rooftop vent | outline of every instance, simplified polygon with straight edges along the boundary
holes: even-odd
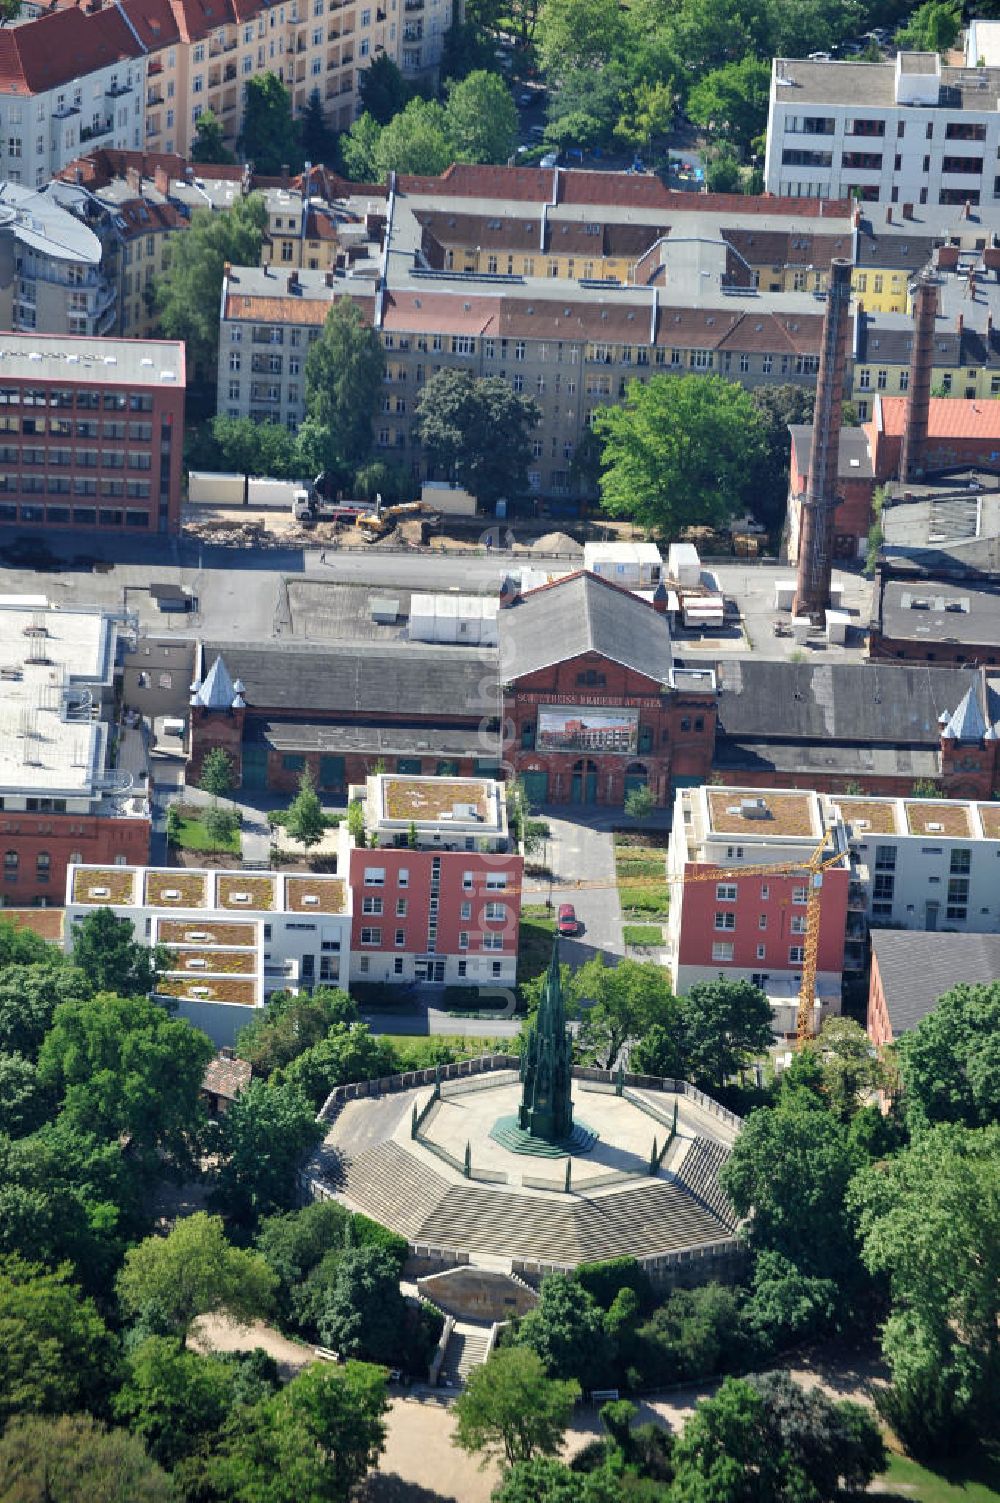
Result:
[[[319,897],[315,894],[304,894],[301,900],[303,905],[316,906],[319,904]]]
[[[105,886],[93,886],[88,889],[88,896],[101,899],[110,897],[110,889]]]
[[[171,889],[164,889],[161,895],[164,900],[171,901],[175,901],[181,899],[181,892],[177,889],[169,888]]]
[[[185,940],[192,942],[203,942],[209,940],[210,936],[206,931],[198,930],[185,931]]]
[[[230,900],[235,903],[245,904],[250,902],[251,898],[251,893],[241,891],[231,893]]]
[[[186,964],[186,968],[200,968],[204,969],[207,965],[207,960],[203,957],[188,957]]]
[[[765,800],[761,798],[740,800],[739,812],[743,818],[763,820],[771,817],[769,809]]]

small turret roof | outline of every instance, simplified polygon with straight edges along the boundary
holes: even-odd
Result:
[[[221,655],[217,655],[203,681],[193,690],[191,703],[208,709],[229,709],[242,702],[228,669]]]
[[[975,685],[972,685],[948,720],[942,732],[943,738],[972,743],[979,743],[987,736],[988,728],[979,700]]]

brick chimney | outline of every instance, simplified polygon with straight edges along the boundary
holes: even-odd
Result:
[[[937,305],[937,281],[925,273],[918,280],[914,297],[914,334],[909,372],[908,394],[900,461],[900,479],[905,482],[917,481],[922,472],[923,452],[927,441],[930,396],[933,366],[933,346]]]

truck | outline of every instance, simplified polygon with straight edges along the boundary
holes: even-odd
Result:
[[[353,523],[364,513],[369,510],[369,503],[360,501],[344,501],[324,499],[313,486],[297,488],[292,499],[292,510],[294,518],[305,526],[310,526],[322,521],[341,521]]]

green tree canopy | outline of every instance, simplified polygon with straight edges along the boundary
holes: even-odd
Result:
[[[141,997],[126,998],[103,993],[87,1001],[66,1001],[59,1005],[38,1057],[38,1079],[60,1097],[65,1118],[80,1130],[110,1139],[128,1135],[135,1151],[147,1156],[163,1154],[182,1167],[190,1164],[206,1120],[200,1092],[205,1069],[214,1052],[209,1038],[185,1020],[173,1020],[164,1008]]]
[[[309,348],[306,363],[306,404],[309,422],[315,427],[322,454],[322,466],[335,472],[350,472],[369,456],[372,440],[372,423],[380,395],[386,360],[377,332],[365,323],[358,306],[346,296],[333,303],[319,338]]]
[[[358,89],[362,114],[367,114],[380,126],[387,125],[392,118],[403,110],[411,96],[411,89],[397,65],[386,52],[382,52],[372,60],[369,66],[358,73]]]
[[[263,422],[245,417],[236,419],[221,412],[212,419],[212,438],[218,450],[220,464],[245,476],[263,476],[281,479],[296,479],[300,473],[300,457],[296,438],[283,423]],[[248,489],[244,486],[244,502],[248,497]]]
[[[475,163],[504,163],[515,153],[518,133],[517,113],[510,90],[502,78],[493,71],[477,70],[459,82],[452,81],[447,85],[446,127],[456,160]]]
[[[385,1369],[350,1361],[341,1368],[316,1363],[302,1371],[276,1395],[234,1413],[218,1452],[207,1462],[206,1473],[214,1494],[232,1503],[348,1503],[358,1484],[376,1463],[385,1443],[384,1415],[388,1407]]]
[[[462,484],[488,509],[502,496],[511,497],[525,490],[531,452],[530,435],[540,421],[540,411],[533,399],[515,393],[509,384],[500,378],[476,378],[464,371],[441,369],[424,384],[417,401],[417,433],[431,464],[448,478]]]
[[[779,1350],[797,1341],[823,1334],[835,1325],[838,1297],[837,1284],[831,1279],[802,1273],[791,1261],[779,1252],[765,1250],[758,1253],[754,1266],[752,1292],[744,1307],[744,1314],[748,1327],[763,1350]]]
[[[232,759],[222,747],[213,747],[208,751],[202,763],[199,785],[203,790],[216,797],[225,797],[232,791],[234,784],[234,769]]]
[[[261,1255],[239,1249],[227,1241],[221,1218],[199,1212],[177,1221],[167,1237],[151,1236],[128,1250],[117,1284],[119,1300],[125,1314],[140,1321],[147,1330],[177,1336],[183,1343],[194,1321],[201,1315],[222,1311],[241,1324],[268,1313],[277,1281]]]
[[[962,23],[962,7],[954,0],[925,0],[911,14],[905,26],[896,33],[896,43],[900,49],[928,52],[944,52],[950,49],[957,39]]]
[[[767,996],[746,980],[721,979],[696,983],[680,1001],[680,1022],[688,1068],[695,1080],[720,1089],[729,1077],[746,1068],[753,1055],[766,1053],[773,1043],[771,1011]]]
[[[336,137],[327,122],[324,112],[322,96],[318,87],[314,87],[310,92],[299,123],[299,140],[301,157],[312,165],[330,163],[334,160]],[[369,70],[365,68],[360,75],[361,80]]]
[[[341,1354],[389,1364],[398,1360],[405,1339],[406,1305],[399,1286],[400,1271],[398,1261],[390,1252],[378,1247],[346,1248],[339,1260],[334,1281],[318,1317],[320,1339]]]
[[[216,386],[220,296],[225,262],[234,265],[258,265],[267,215],[262,195],[254,194],[237,199],[230,211],[217,214],[210,210],[196,210],[186,231],[172,240],[170,262],[154,286],[162,331],[166,337],[186,341],[189,375]]]
[[[357,1007],[345,991],[320,985],[310,993],[275,992],[271,994],[261,1013],[237,1035],[237,1052],[251,1063],[255,1075],[267,1077],[321,1041],[335,1026],[352,1024],[358,1021]]]
[[[592,1296],[571,1275],[549,1274],[541,1281],[539,1303],[522,1318],[517,1331],[517,1342],[535,1352],[552,1378],[576,1379],[585,1390],[606,1384],[614,1361],[613,1347],[606,1333],[603,1313]]]
[[[322,1127],[316,1121],[313,1108],[298,1086],[252,1081],[231,1106],[221,1126],[223,1162],[219,1174],[220,1195],[231,1216],[250,1225],[260,1217],[291,1206],[297,1198],[297,1173],[302,1156],[322,1137]]]
[[[596,70],[609,61],[617,50],[625,24],[621,9],[615,0],[547,0],[541,12],[539,54],[543,69],[551,78],[561,78],[565,72],[575,70]]]
[[[302,161],[298,129],[292,117],[292,97],[275,72],[254,73],[245,81],[243,124],[240,143],[244,159],[252,162],[257,173],[271,175],[297,170]]]
[[[974,1130],[950,1122],[922,1131],[901,1154],[860,1174],[851,1189],[850,1204],[858,1217],[864,1262],[871,1273],[888,1277],[893,1310],[883,1329],[883,1350],[892,1371],[893,1389],[886,1412],[907,1443],[919,1451],[958,1448],[974,1433],[997,1433],[995,1397],[1000,1376],[1000,1347],[996,1336],[1000,1319],[1000,1200],[997,1169],[1000,1162],[1000,1125]]]
[[[755,388],[751,393],[751,399],[762,420],[764,448],[759,464],[756,484],[750,503],[753,514],[759,522],[770,530],[781,529],[786,514],[789,476],[790,442],[788,429],[791,424],[803,424],[812,422],[815,391],[785,383],[780,385],[766,384]]]
[[[392,1043],[373,1034],[366,1024],[357,1022],[349,1024],[334,1024],[326,1036],[301,1053],[279,1073],[278,1079],[299,1088],[315,1110],[319,1109],[335,1086],[362,1080],[385,1077],[398,1068],[398,1060]]]
[[[36,1130],[50,1114],[53,1104],[53,1096],[39,1081],[35,1063],[19,1053],[0,1053],[0,1133],[16,1138]]]
[[[191,147],[191,158],[192,162],[219,164],[232,164],[235,158],[225,145],[223,124],[211,109],[205,109],[195,124],[195,132]]]
[[[355,181],[373,183],[378,180],[379,170],[376,159],[376,153],[381,135],[382,127],[374,114],[367,110],[352,123],[349,130],[339,138],[339,148],[346,176]],[[362,79],[367,76],[370,69],[361,74]]]
[[[752,498],[752,476],[764,452],[764,427],[747,391],[717,375],[653,376],[648,382],[630,381],[624,406],[601,409],[594,418],[594,429],[603,440],[601,495],[603,509],[613,515],[628,517],[661,536],[674,538],[689,525],[717,526],[748,507]]]
[[[437,102],[415,97],[381,129],[373,151],[373,164],[378,182],[384,180],[390,171],[430,176],[439,175],[451,163],[453,152],[444,108]]]
[[[124,997],[142,997],[151,990],[155,980],[158,956],[154,950],[134,940],[134,926],[128,918],[116,916],[111,908],[103,907],[92,911],[76,924],[73,939],[73,960],[94,991],[115,992]]]
[[[667,973],[658,964],[624,959],[613,967],[606,965],[603,954],[598,953],[579,968],[571,980],[571,995],[582,1010],[578,1044],[584,1055],[608,1070],[614,1067],[626,1041],[643,1039],[653,1026],[679,1033],[680,1007],[671,990]]]
[[[234,1405],[236,1369],[222,1360],[184,1349],[173,1337],[149,1336],[130,1351],[126,1360],[124,1380],[113,1401],[114,1416],[136,1436],[157,1463],[170,1470],[221,1429]]]
[[[115,1343],[92,1300],[84,1296],[71,1280],[71,1269],[65,1263],[53,1272],[13,1257],[0,1258],[0,1423],[19,1413],[58,1414],[88,1407],[100,1411],[110,1391],[116,1355]]]
[[[971,1127],[984,1126],[1000,1120],[1000,982],[978,985],[958,984],[943,995],[935,1009],[922,1019],[916,1028],[902,1035],[896,1046],[906,1119],[915,1127],[934,1122],[961,1122]]]
[[[54,1418],[24,1417],[13,1420],[0,1437],[0,1498],[15,1503],[124,1503],[176,1503],[177,1496],[170,1477],[148,1457],[139,1440],[120,1429],[109,1430],[86,1414]]]
[[[708,73],[690,90],[687,100],[687,114],[697,123],[712,130],[714,135],[732,144],[744,159],[750,149],[752,141],[764,131],[767,122],[771,69],[769,63],[749,55],[737,62],[732,62]]]
[[[859,1160],[843,1124],[806,1092],[796,1092],[780,1097],[776,1107],[751,1112],[719,1177],[740,1217],[751,1216],[746,1235],[754,1248],[779,1252],[804,1273],[834,1279],[841,1287],[855,1273],[853,1220],[846,1203],[848,1187]]]
[[[820,1090],[833,1111],[844,1121],[849,1121],[886,1081],[886,1071],[864,1028],[848,1017],[830,1017],[824,1023],[819,1034],[805,1045],[820,1063]]]
[[[278,1312],[287,1320],[294,1315],[295,1297],[312,1271],[330,1250],[343,1247],[351,1215],[336,1201],[314,1201],[300,1209],[267,1217],[262,1220],[255,1244],[278,1279]]]
[[[50,948],[48,956],[32,963],[0,962],[0,1050],[34,1060],[57,1007],[64,1000],[79,1000],[91,995],[91,987],[82,970],[69,964],[60,953]]]
[[[291,838],[300,842],[307,850],[319,843],[326,831],[326,823],[321,804],[307,767],[301,774],[298,793],[287,810],[284,825],[286,834]]]
[[[535,1352],[524,1345],[495,1349],[486,1363],[473,1370],[454,1407],[457,1422],[454,1437],[455,1443],[469,1452],[502,1457],[509,1467],[538,1455],[555,1455],[571,1419],[573,1405],[581,1390],[575,1380],[557,1380],[547,1376],[543,1362]]]

